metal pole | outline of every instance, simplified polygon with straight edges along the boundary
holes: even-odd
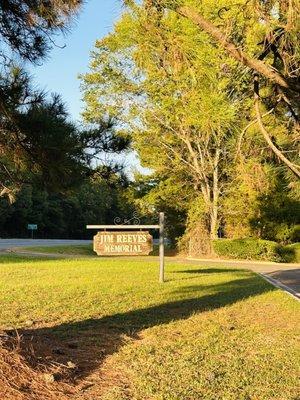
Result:
[[[162,283],[164,282],[164,213],[160,211],[159,216],[159,258],[160,262],[159,275],[159,282]]]

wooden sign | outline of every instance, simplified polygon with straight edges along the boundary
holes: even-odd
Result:
[[[153,238],[148,231],[133,231],[111,232],[106,231],[102,232],[98,232],[94,237],[94,251],[100,256],[122,255],[126,256],[135,255],[148,255],[153,249]]]

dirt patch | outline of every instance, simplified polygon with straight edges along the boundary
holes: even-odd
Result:
[[[105,366],[105,361],[115,350],[115,338],[104,332],[90,332],[95,343],[88,340],[89,332],[85,332],[86,340],[82,335],[79,342],[67,337],[63,339],[58,338],[53,334],[41,334],[37,332],[28,330],[23,332],[10,331],[0,332],[0,398],[7,400],[54,400],[85,399],[98,398],[109,387],[122,380],[118,372]]]
[[[22,348],[22,340],[16,332],[14,335],[2,332],[0,338],[0,388],[1,398],[8,400],[37,400],[42,399],[49,400],[60,399],[64,400],[70,398],[75,392],[74,388],[66,382],[58,381],[57,378],[60,374],[64,374],[65,368],[50,363],[45,365],[36,357],[32,348]]]

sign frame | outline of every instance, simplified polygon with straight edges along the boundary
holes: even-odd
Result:
[[[33,240],[34,236],[34,231],[38,230],[38,225],[36,224],[27,224],[27,230],[30,230],[31,232],[31,237]]]
[[[153,238],[148,231],[138,230],[140,231],[130,231],[126,230],[118,231],[108,231],[98,231],[94,238],[93,248],[94,252],[96,252],[98,256],[125,256],[144,255],[148,255],[153,249]]]
[[[150,229],[159,230],[159,282],[162,283],[165,281],[165,274],[164,270],[165,265],[164,258],[164,231],[165,217],[163,212],[159,212],[159,225],[125,225],[127,224],[119,225],[87,225],[86,228],[87,229],[103,230],[106,231],[107,229],[116,230],[141,230],[146,229],[146,230]]]

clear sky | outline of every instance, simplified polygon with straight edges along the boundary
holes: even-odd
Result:
[[[82,107],[80,90],[79,88],[80,82],[78,78],[78,74],[87,71],[88,67],[90,50],[92,50],[96,39],[100,38],[112,30],[114,22],[117,20],[122,10],[122,4],[121,0],[86,0],[85,4],[71,30],[66,37],[60,36],[55,38],[55,43],[60,46],[66,45],[64,48],[54,47],[50,53],[48,59],[39,66],[31,67],[31,72],[37,85],[48,92],[56,92],[61,94],[73,119],[77,121],[80,117],[80,112]]]

